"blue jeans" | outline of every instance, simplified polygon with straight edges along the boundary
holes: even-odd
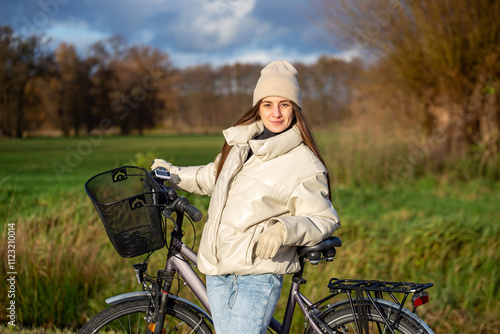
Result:
[[[206,276],[208,297],[215,328],[216,334],[265,334],[280,296],[283,280],[283,275],[265,274],[260,275],[251,275],[239,276],[235,275],[215,276]]]

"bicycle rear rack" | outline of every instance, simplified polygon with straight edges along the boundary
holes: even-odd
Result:
[[[363,297],[364,292],[369,300],[373,301],[372,297],[370,292],[374,292],[375,298],[383,299],[383,293],[387,293],[395,303],[397,303],[402,308],[406,301],[409,294],[413,293],[414,295],[411,300],[413,307],[412,313],[415,313],[417,307],[428,302],[429,298],[428,293],[423,291],[433,286],[433,283],[396,282],[372,280],[363,280],[341,279],[332,278],[327,285],[332,293],[347,293],[350,300],[351,296],[351,292],[355,291],[358,299]],[[393,294],[400,293],[404,295],[401,301]]]
[[[413,313],[416,313],[416,308],[421,305],[427,303],[429,300],[428,292],[423,291],[433,286],[433,283],[396,282],[372,280],[361,280],[343,279],[331,278],[328,284],[331,293],[337,294],[342,293],[346,293],[352,310],[358,309],[362,318],[364,318],[364,308],[359,306],[364,304],[369,301],[377,310],[382,317],[382,313],[378,308],[372,295],[377,299],[384,299],[382,294],[386,293],[390,296],[393,302],[399,305],[399,309],[396,318],[399,319],[405,303],[409,294],[414,294],[411,300],[413,307]],[[386,323],[389,327],[392,334],[396,325],[399,320],[392,324]],[[403,294],[401,301],[394,295],[398,293]],[[354,290],[356,297],[356,304],[352,294]],[[358,332],[362,325],[360,322]],[[358,319],[356,322],[364,320]]]
[[[361,288],[362,290],[367,291],[394,293],[403,293],[407,294],[412,293],[417,293],[429,288],[433,286],[433,283],[424,283],[402,282],[393,282],[373,280],[357,280],[345,279],[341,280],[334,278],[329,280],[328,286],[332,292],[335,290],[357,290]]]

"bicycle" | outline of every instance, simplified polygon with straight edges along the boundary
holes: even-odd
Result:
[[[165,184],[168,176],[163,176],[161,171],[148,172],[143,168],[126,166],[96,175],[86,183],[86,189],[102,220],[111,241],[120,255],[127,258],[150,253],[166,245],[166,231],[162,217],[174,221],[174,227],[171,232],[164,269],[159,269],[155,278],[147,274],[148,261],[133,265],[136,277],[143,290],[119,295],[105,300],[110,306],[93,317],[80,329],[79,333],[86,334],[101,332],[150,333],[214,333],[205,284],[194,269],[197,264],[197,255],[192,248],[183,243],[183,225],[185,216],[195,222],[202,219],[202,213],[173,189]],[[332,279],[328,282],[329,295],[316,302],[312,302],[300,292],[300,287],[307,283],[303,277],[304,267],[307,262],[314,265],[324,261],[331,262],[335,257],[337,247],[341,247],[341,240],[333,235],[314,246],[296,248],[301,269],[291,277],[292,281],[282,322],[273,318],[268,328],[268,333],[285,334],[290,332],[295,307],[298,306],[305,318],[307,325],[303,332],[308,334],[319,333],[341,334],[350,333],[377,333],[432,334],[432,330],[416,313],[417,307],[429,301],[428,288],[433,287],[432,283],[391,282],[370,280]],[[188,286],[203,307],[177,295],[172,289],[174,280]],[[348,298],[332,304],[333,297],[343,294]],[[411,293],[412,311],[403,307]],[[134,188],[130,196],[123,189]],[[134,221],[136,226],[132,226],[129,221]],[[134,183],[141,184],[135,188]]]

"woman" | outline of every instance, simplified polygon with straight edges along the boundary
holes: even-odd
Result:
[[[262,71],[254,91],[252,108],[232,127],[223,131],[225,143],[215,162],[203,166],[189,167],[177,167],[161,159],[155,159],[151,168],[164,167],[171,172],[170,184],[177,189],[212,197],[198,252],[198,264],[200,271],[206,275],[208,297],[217,333],[265,333],[271,319],[281,292],[283,275],[296,273],[300,269],[295,247],[316,244],[333,233],[340,225],[337,214],[330,200],[330,188],[327,170],[302,114],[302,94],[297,81],[298,71],[287,61],[275,61],[266,66]]]

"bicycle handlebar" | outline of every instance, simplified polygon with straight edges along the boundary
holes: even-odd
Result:
[[[203,214],[199,209],[192,205],[190,203],[188,199],[182,196],[178,196],[176,191],[172,187],[168,187],[164,185],[165,181],[170,180],[170,174],[164,167],[160,167],[150,172],[151,174],[156,181],[163,187],[168,200],[171,201],[172,208],[173,208],[177,211],[182,212],[186,214],[195,222],[199,222],[203,218]]]

